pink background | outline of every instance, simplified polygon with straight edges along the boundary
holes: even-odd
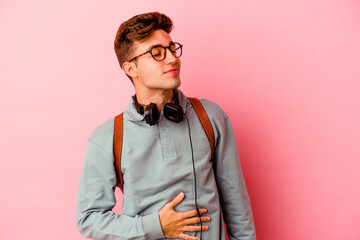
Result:
[[[2,0],[0,4],[0,157],[0,190],[0,238],[8,240],[32,239],[41,240],[84,239],[76,229],[75,214],[78,185],[88,136],[96,126],[125,109],[134,91],[130,82],[119,68],[113,49],[114,36],[121,22],[136,14],[155,10],[165,13],[173,19],[175,27],[171,37],[185,46],[182,59],[181,88],[187,95],[210,99],[218,103],[228,114],[234,127],[244,173],[252,203],[258,240],[350,239],[360,239],[360,150],[359,145],[360,123],[360,4],[357,0],[235,1],[92,1]]]

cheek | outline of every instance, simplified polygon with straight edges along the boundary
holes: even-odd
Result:
[[[147,64],[149,65],[144,65],[141,70],[142,72],[142,76],[145,77],[150,78],[154,78],[158,77],[162,75],[162,67],[155,64]]]
[[[152,69],[150,67],[152,66],[144,65],[145,64],[141,65],[142,66],[138,68],[138,73],[140,77],[144,79],[145,78],[149,76],[149,75],[152,71]]]
[[[141,78],[145,85],[151,86],[156,83],[159,82],[163,75],[161,69],[161,68],[150,65],[151,66],[144,66],[143,68],[139,69],[138,74],[140,78]]]

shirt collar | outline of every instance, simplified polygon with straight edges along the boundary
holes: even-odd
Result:
[[[130,99],[130,101],[126,110],[126,111],[131,117],[133,119],[136,121],[143,121],[145,120],[145,116],[138,113],[135,107],[133,98],[134,94]],[[179,104],[182,108],[185,114],[186,110],[187,98],[183,93],[183,92],[178,89],[174,89],[174,91],[177,91],[178,96],[179,100]],[[161,112],[160,114],[162,114]]]

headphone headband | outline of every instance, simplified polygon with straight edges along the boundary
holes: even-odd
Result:
[[[165,117],[169,120],[178,123],[182,121],[183,119],[183,110],[181,106],[180,104],[179,106],[179,97],[177,91],[173,90],[173,99],[172,103],[166,103],[163,110],[164,114]],[[145,105],[145,106],[138,103],[137,99],[135,94],[133,97],[134,104],[133,104],[138,113],[145,116],[146,124],[147,122],[150,126],[154,125],[158,122],[159,116],[157,105],[153,103],[148,104],[150,105]]]

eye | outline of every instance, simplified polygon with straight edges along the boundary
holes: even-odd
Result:
[[[176,51],[178,48],[175,43],[171,43],[169,47],[170,51],[172,52],[176,52]]]
[[[160,56],[161,55],[163,50],[162,47],[156,47],[152,49],[152,55],[155,56]]]

